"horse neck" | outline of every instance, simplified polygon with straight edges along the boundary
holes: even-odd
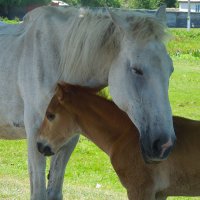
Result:
[[[83,94],[79,97],[74,97],[70,102],[65,105],[74,111],[72,112],[75,113],[78,125],[79,125],[83,132],[82,134],[95,143],[99,147],[109,155],[113,145],[127,132],[131,132],[135,136],[137,133],[136,129],[126,114],[117,107],[114,103],[96,95],[91,95]]]

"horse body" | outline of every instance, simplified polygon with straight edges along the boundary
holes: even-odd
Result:
[[[22,128],[24,125],[24,119],[23,115],[24,115],[23,111],[24,109],[23,100],[20,94],[18,78],[17,74],[19,69],[19,60],[21,53],[21,47],[17,44],[20,44],[20,39],[10,34],[5,37],[0,37],[1,48],[4,53],[1,54],[1,69],[0,67],[1,76],[0,83],[2,87],[0,94],[1,95],[0,102],[0,131],[1,138],[15,138],[21,134],[16,132],[22,131],[21,136],[25,138],[25,133]],[[6,32],[8,28],[5,29],[1,29],[5,32],[0,32],[0,36]],[[13,25],[4,25],[4,27],[9,27]],[[9,56],[11,63],[7,61]],[[13,52],[11,55],[11,48]],[[8,80],[9,84],[6,84]]]
[[[35,136],[43,118],[47,104],[51,97],[51,91],[54,87],[61,74],[61,70],[58,69],[60,57],[59,57],[62,51],[64,38],[63,34],[69,28],[65,25],[70,23],[70,16],[65,16],[63,12],[56,9],[53,11],[58,12],[52,18],[48,18],[51,8],[39,8],[30,13],[24,18],[24,22],[18,25],[6,25],[0,29],[1,62],[0,65],[1,77],[0,81],[2,87],[0,93],[1,96],[0,101],[0,132],[1,130],[0,136],[4,139],[15,139],[24,138],[27,134],[28,142],[28,148],[29,166],[31,186],[31,199],[38,200],[46,199],[48,194],[48,199],[62,199],[62,187],[63,173],[66,163],[63,164],[63,170],[60,172],[56,172],[56,167],[53,161],[56,160],[62,159],[61,153],[53,159],[52,163],[51,172],[52,176],[49,181],[48,190],[46,196],[45,171],[45,158],[38,153],[36,147]],[[75,145],[71,141],[71,146],[64,149],[69,152],[69,156],[70,158],[70,153]],[[63,14],[63,20],[59,20]],[[68,158],[62,161],[67,162]],[[25,133],[24,126],[26,130],[26,135]]]
[[[148,160],[161,160],[167,157],[173,146],[175,139],[168,96],[168,83],[173,67],[170,59],[163,44],[163,38],[166,36],[161,15],[165,13],[163,8],[154,16],[133,14],[129,16],[124,15],[120,17],[112,12],[105,14],[84,10],[85,9],[41,7],[32,11],[25,16],[23,23],[16,25],[5,25],[0,27],[0,69],[1,75],[0,82],[2,87],[0,93],[0,129],[3,133],[0,137],[9,139],[24,138],[26,133],[28,141],[29,168],[31,180],[31,199],[47,199],[62,199],[62,183],[65,166],[78,140],[78,136],[73,138],[61,151],[54,156],[51,166],[51,174],[46,196],[45,177],[45,168],[46,164],[44,156],[40,155],[36,147],[36,135],[44,117],[46,109],[51,98],[57,81],[62,80],[74,84],[95,88],[99,88],[109,85],[114,100],[118,106],[126,112],[139,129],[144,158]],[[57,163],[64,158],[62,169],[57,170]],[[163,149],[162,144],[168,144],[167,148]],[[155,96],[159,96],[157,100],[154,106]],[[140,125],[145,121],[145,126]],[[147,56],[147,52],[152,52]],[[143,63],[144,59],[148,62]]]
[[[170,196],[200,196],[200,168],[199,155],[200,147],[199,143],[200,131],[200,122],[179,117],[173,118],[175,128],[178,139],[176,146],[171,156],[166,160],[158,164],[145,164],[142,158],[139,143],[139,136],[138,131],[126,114],[122,111],[113,103],[88,91],[87,89],[67,84],[63,84],[58,86],[57,92],[51,101],[48,107],[45,118],[42,125],[38,136],[39,150],[43,154],[47,153],[46,150],[50,150],[55,153],[61,148],[76,131],[82,131],[82,134],[91,140],[110,156],[111,162],[122,183],[127,190],[128,196],[130,200],[163,200]]]

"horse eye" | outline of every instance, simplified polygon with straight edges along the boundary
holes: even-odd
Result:
[[[55,114],[48,112],[46,112],[46,116],[49,121],[51,121],[55,119]]]
[[[132,71],[137,74],[142,76],[143,75],[143,71],[140,69],[134,67],[133,69],[132,67]]]

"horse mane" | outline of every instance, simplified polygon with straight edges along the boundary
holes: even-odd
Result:
[[[141,40],[146,41],[154,39],[159,41],[161,42],[165,40],[169,37],[169,35],[166,31],[166,25],[160,20],[156,18],[157,17],[149,14],[137,12],[135,12],[132,16],[128,16],[127,15],[126,20],[130,25],[130,32],[133,37],[139,40]]]
[[[86,72],[93,69],[95,70],[97,64],[97,60],[101,61],[101,67],[103,67],[105,63],[107,65],[111,64],[113,59],[118,55],[120,48],[121,42],[124,36],[125,32],[116,25],[111,18],[108,12],[105,12],[105,10],[98,10],[84,9],[82,8],[78,10],[76,16],[71,24],[69,29],[67,33],[63,48],[63,56],[61,56],[61,60],[60,64],[64,72],[63,75],[68,74],[76,74],[80,72],[76,71],[81,68],[85,70]],[[130,32],[133,38],[140,40],[145,41],[153,39],[157,40],[161,42],[166,38],[167,34],[165,30],[165,25],[160,21],[156,17],[149,14],[134,12],[130,14],[123,13],[123,11],[118,11],[119,15],[124,15],[125,19],[130,26]],[[65,78],[63,79],[69,82],[74,81],[73,84],[76,84],[76,80],[72,79],[70,80]],[[84,76],[81,73],[79,77]],[[69,67],[64,67],[67,65]]]
[[[104,63],[112,63],[112,58],[118,54],[120,46],[121,35],[120,31],[114,24],[108,14],[105,13],[101,10],[96,11],[88,9],[82,9],[77,10],[76,16],[70,26],[67,33],[63,48],[63,56],[61,56],[61,66],[63,70],[69,70],[62,75],[68,74],[68,78],[70,74],[77,74],[79,73],[78,69],[82,68],[85,72],[93,70],[97,67],[97,60],[101,61],[103,67]],[[80,74],[79,78],[85,76],[82,74]],[[67,82],[75,81],[74,79]],[[66,64],[69,67],[65,67]],[[104,55],[104,57],[101,56]],[[66,80],[66,78],[63,79]],[[76,82],[73,83],[76,84]]]

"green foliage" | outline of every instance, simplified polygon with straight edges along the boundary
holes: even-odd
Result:
[[[50,0],[21,0],[20,6],[21,5],[38,5],[36,4],[41,5],[46,5],[52,1]]]
[[[44,5],[49,3],[50,2],[52,1],[50,0],[0,0],[0,6],[10,6],[8,7],[15,6],[20,6],[34,4],[39,4]]]
[[[131,7],[141,9],[154,9],[159,7],[160,5],[165,4],[168,6],[166,7],[175,7],[176,5],[176,0],[137,0],[131,1],[133,0],[128,0],[128,7]]]
[[[176,7],[176,5],[177,1],[175,0],[165,0],[164,2],[167,6],[168,8],[175,7]]]
[[[154,4],[154,0],[134,0],[133,4],[131,6],[138,9],[150,9],[155,7]]]
[[[9,20],[9,19],[5,17],[6,18],[0,17],[0,21],[10,24],[15,24],[19,22],[20,21],[19,18],[16,17],[14,20]]]
[[[19,5],[20,5],[23,0],[0,0],[0,5],[8,6]]]
[[[78,5],[92,7],[106,7],[104,6],[113,7],[120,7],[121,5],[121,1],[123,0],[63,0],[70,5]]]
[[[112,7],[120,7],[120,1],[118,0],[79,0],[81,1],[81,5],[84,6],[99,7],[103,7],[107,5],[107,6]]]
[[[65,2],[70,5],[78,5],[80,0],[62,0]]]

